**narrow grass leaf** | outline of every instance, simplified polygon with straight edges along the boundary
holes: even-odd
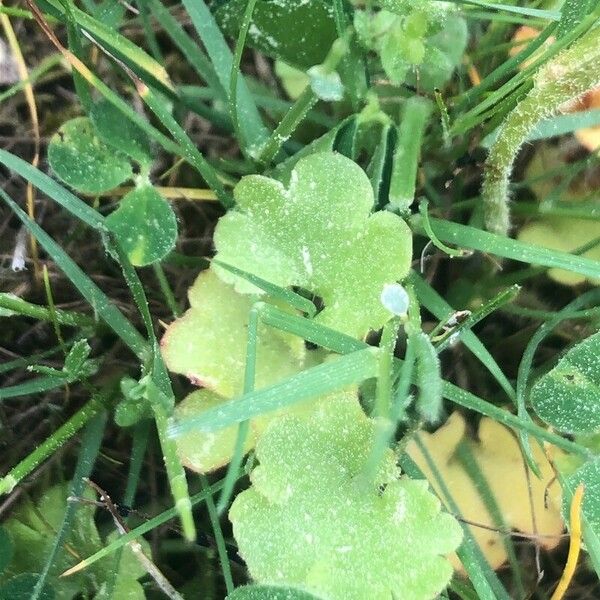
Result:
[[[268,294],[271,298],[276,299],[304,313],[309,317],[313,317],[316,313],[316,308],[310,300],[286,288],[278,286],[251,273],[242,270],[213,258],[212,263],[216,264],[226,270],[245,279]]]
[[[113,303],[47,233],[36,223],[30,219],[27,215],[4,191],[0,189],[0,196],[34,236],[92,307],[95,312],[122,340],[134,353],[140,356],[144,354],[147,349],[147,344],[140,334]]]
[[[182,0],[185,7],[204,45],[223,88],[229,90],[230,79],[233,63],[233,57],[228,45],[204,0]],[[243,78],[239,77],[237,81],[237,111],[239,115],[240,130],[244,147],[251,151],[251,147],[258,148],[268,136],[268,131],[264,125],[252,96]]]
[[[467,526],[463,525],[464,541],[456,552],[478,594],[479,600],[498,600],[493,588],[502,589],[502,585],[489,565]],[[427,479],[408,454],[403,452],[398,461],[403,472],[407,474],[411,479]],[[441,488],[447,492],[446,494],[449,504],[453,502],[445,484],[438,471],[431,462],[431,458],[425,449],[424,456],[428,458],[433,472],[438,474],[437,478]],[[459,512],[454,504],[456,513]]]
[[[68,311],[60,309],[55,309],[52,311],[46,307],[31,303],[12,294],[0,292],[0,308],[11,311],[15,314],[33,318],[42,321],[51,321],[55,318],[59,324],[74,327],[92,327],[97,324],[91,317],[74,311]]]
[[[214,94],[222,100],[225,101],[227,97],[225,90],[213,66],[206,55],[192,38],[188,35],[179,22],[163,4],[158,0],[148,0],[139,3],[149,7],[154,18],[160,26],[174,42],[186,59],[188,65],[191,66],[210,88]]]
[[[132,541],[165,523],[177,516],[177,509],[173,507],[148,520],[146,522],[117,538],[96,553],[83,560],[68,571],[63,576],[77,572],[88,567],[99,560],[108,556]],[[223,481],[219,481],[211,486],[208,490],[204,490],[194,495],[190,499],[191,505],[194,506],[206,500],[209,494],[213,495],[222,488]]]
[[[488,370],[494,377],[504,391],[512,401],[515,397],[515,390],[506,376],[496,361],[484,345],[474,333],[470,330],[466,330],[461,332],[461,340],[472,353]],[[441,321],[446,321],[455,311],[438,293],[417,274],[413,271],[409,276],[409,280],[413,285],[417,294],[420,303]]]
[[[348,354],[333,361],[313,367],[270,387],[246,394],[236,399],[232,400],[192,418],[173,423],[169,428],[169,436],[176,437],[193,430],[210,431],[217,430],[296,403],[323,395],[363,381],[377,375],[378,365],[378,350],[374,348],[367,348]]]
[[[83,222],[100,232],[106,231],[103,216],[69,191],[56,181],[26,161],[7,151],[0,149],[0,162],[13,171],[31,183],[37,188]]]
[[[501,530],[507,531],[509,528],[503,516],[502,510],[495,497],[486,477],[474,456],[470,446],[463,440],[458,446],[456,455],[466,473],[476,486],[479,494],[486,508],[493,520],[494,526]],[[518,591],[519,597],[523,598],[527,595],[523,585],[521,569],[516,553],[515,546],[511,536],[503,536],[503,542],[512,571],[513,580]]]
[[[438,238],[447,243],[453,244],[479,251],[522,262],[548,267],[560,268],[585,275],[592,278],[600,278],[600,262],[565,252],[549,249],[518,241],[504,236],[491,233],[472,227],[438,219],[430,219],[432,226]],[[415,229],[422,231],[421,227],[418,223]]]
[[[107,420],[107,413],[103,411],[92,418],[84,431],[81,442],[81,448],[70,486],[69,497],[79,497],[83,495],[85,485],[84,478],[90,476],[99,451]],[[59,552],[63,551],[63,544],[69,535],[74,515],[78,507],[76,502],[68,502],[66,510],[60,528],[57,533],[41,573],[31,596],[31,600],[37,600],[42,592],[44,584],[56,557]]]
[[[515,430],[528,432],[569,452],[586,457],[590,455],[590,451],[576,443],[564,438],[541,427],[532,422],[525,421],[506,410],[488,402],[444,380],[441,387],[444,398],[489,417]],[[300,336],[305,339],[330,350],[342,354],[355,353],[360,350],[373,349],[364,342],[314,323],[307,319],[295,315],[291,315],[275,309],[263,313],[263,322],[280,329]],[[402,368],[403,361],[395,358],[394,362],[397,376]],[[289,379],[277,385],[285,388]],[[171,428],[170,435],[174,434],[176,426]],[[180,434],[177,430],[175,435]]]
[[[95,392],[90,400],[61,426],[48,438],[38,446],[25,458],[0,479],[0,495],[10,493],[24,478],[28,476],[44,461],[65,444],[99,412],[105,408],[105,404],[114,392],[113,382],[100,392]]]
[[[103,23],[75,6],[71,1],[67,8],[57,0],[42,0],[38,3],[42,9],[62,22],[67,23],[69,18],[74,19],[81,31],[87,32],[93,39],[97,40],[143,79],[159,84],[165,90],[174,90],[165,68],[136,44],[122,35],[115,29]]]
[[[560,11],[540,9],[497,3],[493,3],[481,0],[449,0],[454,3],[479,7],[487,9],[492,9],[519,15],[527,16],[545,20],[556,21],[560,19],[561,15]]]
[[[21,396],[28,396],[52,390],[66,385],[71,382],[63,377],[46,376],[34,379],[34,380],[12,386],[8,386],[0,389],[0,401]]]

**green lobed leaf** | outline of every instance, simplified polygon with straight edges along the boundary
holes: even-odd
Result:
[[[243,296],[235,293],[233,287],[222,282],[211,269],[201,272],[188,293],[190,308],[184,315],[169,326],[161,342],[161,350],[167,369],[186,376],[194,383],[210,389],[226,398],[242,393],[246,356],[248,314],[257,298],[253,296]],[[255,385],[258,389],[297,372],[303,367],[305,358],[305,348],[301,339],[258,325],[257,365]]]
[[[117,209],[106,218],[106,225],[116,235],[133,266],[144,266],[160,261],[174,248],[177,237],[177,221],[171,205],[148,183],[137,188],[125,195]]]
[[[103,142],[97,137],[91,121],[85,117],[79,117],[70,120],[63,124],[55,135],[51,138],[48,150],[48,160],[53,171],[59,178],[70,186],[81,192],[92,194],[98,194],[114,188],[128,179],[132,177],[132,170],[126,156]]]
[[[123,117],[122,113],[111,103],[104,99],[93,104],[90,111],[90,118],[94,126],[97,135],[103,142],[124,153],[139,163],[144,169],[149,169],[152,162],[151,143],[147,133],[130,120]]]
[[[370,453],[374,435],[374,422],[365,416],[354,391],[335,393],[316,403],[312,412],[302,417],[284,417],[273,422],[258,442],[256,453],[260,464],[251,474],[252,487],[238,495],[229,513],[240,552],[247,564],[251,575],[258,583],[298,585],[328,600],[385,599],[425,600],[435,597],[449,582],[453,569],[443,556],[455,550],[462,537],[460,526],[450,515],[440,513],[440,502],[427,489],[427,482],[399,479],[392,450],[386,453],[372,482],[361,476]]]
[[[532,388],[530,397],[533,408],[540,418],[559,430],[568,433],[592,433],[600,430],[600,333],[596,333],[569,350],[553,369],[540,378]]]
[[[410,231],[402,219],[388,211],[370,214],[374,203],[373,191],[368,176],[352,161],[336,153],[317,153],[299,160],[292,172],[288,189],[275,180],[259,175],[245,176],[233,191],[238,205],[220,220],[215,231],[216,258],[282,287],[299,286],[321,297],[325,308],[314,318],[317,322],[354,336],[364,336],[369,329],[379,329],[391,316],[379,300],[384,285],[400,280],[408,273],[412,252],[412,241]],[[257,289],[246,281],[215,266],[215,271],[225,281],[234,283],[237,291],[256,294]]]
[[[456,13],[456,9],[448,3],[425,1],[417,3],[400,0],[387,0],[378,3],[383,10],[374,13],[370,10],[357,10],[354,14],[354,25],[363,46],[378,53],[383,68],[387,76],[393,84],[400,85],[405,82],[424,90],[431,91],[445,84],[459,64],[467,44],[467,28],[465,20]]]
[[[246,585],[235,589],[232,593],[227,596],[226,600],[321,600],[317,596],[299,588],[286,586],[260,585]]]
[[[466,21],[458,15],[451,15],[446,20],[442,29],[427,40],[423,62],[419,65],[418,72],[411,73],[407,79],[409,84],[418,84],[420,89],[431,92],[437,88],[440,88],[446,84],[454,71],[460,63],[468,42],[468,31]]]

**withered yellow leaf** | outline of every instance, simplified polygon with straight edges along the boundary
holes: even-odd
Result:
[[[488,484],[503,515],[506,525],[523,533],[555,537],[538,537],[538,543],[549,550],[557,545],[563,528],[563,522],[560,514],[559,489],[558,483],[554,482],[549,488],[550,503],[546,508],[544,499],[546,488],[553,478],[553,471],[541,448],[532,443],[533,454],[543,476],[539,480],[532,472],[528,473],[517,438],[512,431],[489,418],[483,418],[480,424],[477,441],[466,434],[464,418],[458,413],[453,413],[445,424],[432,434],[420,432],[419,436],[441,476],[463,518],[476,523],[492,527],[496,526],[473,480],[469,477],[457,455],[457,448],[463,439],[468,444],[477,463]],[[470,526],[473,535],[493,569],[498,568],[507,560],[502,534],[479,527]],[[444,502],[444,496],[415,440],[407,445],[407,453],[423,472],[438,495]],[[457,570],[462,570],[459,559],[454,555],[453,564]]]

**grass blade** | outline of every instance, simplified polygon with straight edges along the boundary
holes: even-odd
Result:
[[[99,451],[107,420],[107,414],[103,411],[95,416],[88,424],[82,438],[81,449],[70,486],[69,497],[79,497],[83,495],[85,485],[84,478],[90,475]],[[31,600],[37,600],[42,592],[43,587],[51,568],[69,533],[74,515],[78,507],[77,503],[68,501],[66,511],[47,558],[36,585],[31,594]]]
[[[185,7],[204,45],[223,88],[229,90],[230,80],[233,64],[233,57],[225,39],[204,0],[181,0]],[[268,131],[264,125],[252,96],[243,78],[239,77],[237,81],[237,111],[239,118],[242,145],[252,155],[268,137]]]
[[[21,221],[36,238],[40,244],[52,258],[63,272],[92,307],[95,312],[136,355],[143,356],[148,348],[145,340],[114,304],[48,234],[36,223],[30,220],[27,214],[0,188],[0,197],[13,211]]]
[[[5,150],[0,149],[0,162],[13,171],[28,181],[80,220],[99,232],[106,232],[107,230],[104,224],[104,217],[69,191],[56,181],[26,161]]]
[[[141,525],[122,535],[94,554],[85,559],[69,570],[70,573],[75,573],[108,556],[124,546],[133,540],[169,521],[177,516],[177,509],[173,507],[150,519]],[[192,507],[206,500],[209,494],[212,496],[222,488],[223,482],[219,481],[211,486],[210,488],[194,495],[190,499]]]
[[[463,525],[464,541],[456,552],[480,598],[486,600],[498,600],[493,589],[503,589],[494,572],[490,567],[479,547],[470,532],[467,526]],[[408,454],[403,454],[399,459],[400,468],[412,479],[426,479],[424,475]],[[433,473],[438,475],[437,479],[442,490],[448,491],[434,464],[432,464],[431,457],[427,454],[428,462]],[[454,504],[455,514],[458,514],[458,510],[448,492],[446,497],[450,506]]]
[[[32,473],[36,468],[69,440],[99,412],[104,409],[107,401],[115,391],[115,387],[112,383],[102,391],[93,394],[91,400],[80,409],[41,444],[24,459],[9,471],[5,476],[0,479],[0,495],[10,493],[19,482]]]
[[[438,219],[429,219],[437,237],[444,242],[518,261],[542,266],[550,268],[555,267],[582,274],[592,278],[600,278],[600,262],[565,252],[544,248],[481,230],[473,227]],[[412,221],[416,229],[420,234],[424,231],[417,218]]]
[[[465,345],[473,354],[488,370],[494,377],[504,391],[511,400],[515,398],[515,392],[511,384],[493,357],[484,345],[472,331],[468,330],[461,333],[461,340]],[[414,287],[421,304],[441,321],[446,321],[455,311],[441,296],[418,275],[413,271],[408,278]]]
[[[313,367],[270,387],[249,393],[208,410],[197,416],[170,424],[168,434],[173,438],[193,430],[210,431],[222,428],[248,420],[264,413],[276,410],[304,400],[317,397],[376,376],[378,369],[378,349],[369,347],[340,357],[336,360]]]

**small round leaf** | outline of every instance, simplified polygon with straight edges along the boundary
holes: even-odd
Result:
[[[169,203],[150,185],[146,185],[130,192],[123,198],[120,205],[106,220],[108,228],[115,233],[133,265],[138,266],[145,266],[161,260],[171,251],[175,244],[177,236],[177,225],[175,215]]]
[[[539,379],[533,387],[531,393],[531,404],[540,418],[560,431],[567,433],[590,433],[600,430],[600,333],[591,336],[571,349],[558,363],[553,369]]]
[[[90,120],[85,117],[79,117],[71,120],[63,124],[57,133],[52,137],[48,149],[48,160],[53,170],[58,177],[70,186],[81,192],[92,194],[97,194],[113,189],[131,177],[132,173],[131,166],[125,155],[102,142],[96,135]]]

